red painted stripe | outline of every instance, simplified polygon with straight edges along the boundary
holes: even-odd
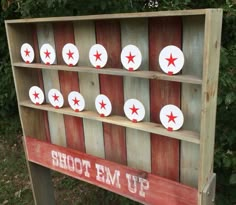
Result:
[[[197,199],[198,191],[195,189],[173,181],[122,165],[96,157],[71,149],[55,145],[35,139],[36,138],[26,137],[25,140],[27,157],[29,161],[47,167],[51,169],[98,186],[145,204],[154,205],[158,204],[163,205],[197,205]],[[137,181],[134,180],[136,177]]]
[[[120,25],[118,21],[96,21],[96,35],[97,43],[102,44],[106,48],[108,55],[108,61],[106,67],[121,68],[120,58],[121,48]],[[106,159],[123,164],[127,164],[127,158],[125,132],[125,128],[119,126],[103,123],[104,136],[105,150],[105,155]],[[111,100],[112,106],[112,114],[123,115],[124,94],[123,91],[123,78],[118,76],[104,75],[100,75],[100,93],[106,95]]]
[[[32,25],[32,31],[33,43],[32,47],[34,48],[35,58],[34,62],[36,63],[40,63],[40,58],[38,42],[37,34],[37,30],[36,25]],[[43,119],[45,138],[46,141],[51,142],[50,135],[50,131],[49,127],[48,116],[46,111],[42,111],[43,115]],[[39,83],[39,87],[44,91],[44,95],[47,95],[47,93],[45,93],[43,80],[42,71],[43,70],[37,70],[38,77]]]
[[[84,134],[83,129],[83,122],[81,118],[74,117],[72,116],[64,115],[64,119],[66,134],[67,146],[72,148],[77,149],[83,152],[85,152]],[[74,34],[73,25],[72,23],[67,22],[65,23],[56,23],[53,25],[54,31],[54,36],[56,49],[57,59],[57,64],[65,64],[62,57],[62,49],[66,43],[73,43],[75,42],[74,38]],[[65,105],[63,106],[69,106],[67,98],[68,98],[68,94],[72,91],[79,91],[79,83],[78,74],[74,73],[75,72],[63,71],[59,71],[59,78],[61,91],[64,98]]]
[[[164,47],[168,45],[175,45],[181,48],[181,33],[182,29],[181,18],[177,17],[164,17],[162,18],[151,18],[149,21],[149,36],[150,70],[155,71],[160,71],[158,60],[159,54]],[[151,137],[151,141],[152,149],[151,147],[152,161],[152,173],[174,180],[179,181],[179,140],[171,139],[163,136],[152,134]],[[167,104],[173,104],[180,107],[180,83],[164,81],[154,80],[150,80],[151,119],[152,122],[160,123],[159,116],[160,111],[163,106]]]

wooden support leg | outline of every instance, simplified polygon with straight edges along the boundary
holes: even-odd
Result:
[[[50,169],[46,168],[36,164],[29,162],[28,161],[28,166],[32,185],[33,193],[34,197],[35,205],[55,205],[54,193],[53,186],[50,173]]]
[[[30,177],[31,185],[33,193],[34,201],[35,205],[55,205],[54,190],[51,177],[50,170],[50,169],[44,167],[34,163],[28,161],[27,153],[25,145],[25,137],[23,137],[24,147],[26,155],[26,159],[28,168],[29,175]]]
[[[210,179],[208,184],[205,187],[202,193],[202,198],[201,196],[202,201],[201,205],[214,205],[215,203],[215,196],[216,180],[216,175],[217,174],[213,173]]]

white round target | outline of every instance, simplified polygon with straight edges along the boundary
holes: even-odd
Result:
[[[184,57],[183,53],[178,47],[171,45],[169,45],[162,49],[162,50],[159,55],[159,64],[162,70],[166,73],[170,75],[178,73],[182,68],[184,64]]]
[[[53,107],[57,108],[61,108],[62,107],[64,103],[64,99],[60,91],[56,89],[50,89],[48,93],[48,97],[49,101]]]
[[[96,68],[103,68],[106,64],[108,59],[108,55],[106,50],[103,46],[99,44],[97,44],[93,45],[90,49],[89,54],[89,58],[92,65]]]
[[[29,90],[29,96],[31,100],[34,104],[39,105],[43,103],[45,98],[44,99],[44,94],[40,87],[36,86],[32,86]]]
[[[140,51],[139,48],[134,45],[127,45],[122,49],[121,56],[121,61],[124,68],[130,71],[136,70],[140,67],[142,60],[142,56]]]
[[[42,62],[48,65],[53,64],[55,62],[56,56],[54,48],[49,44],[43,44],[40,50],[40,55]]]
[[[22,59],[27,63],[32,63],[34,59],[35,56],[34,51],[31,45],[27,43],[24,43],[21,47],[21,49],[20,50]]]
[[[64,46],[62,50],[62,53],[63,59],[66,64],[70,66],[74,66],[78,63],[79,59],[79,52],[77,48],[74,44],[70,43],[69,43],[65,45]]]
[[[112,110],[112,106],[111,102],[108,97],[102,94],[101,94],[97,96],[95,100],[95,106],[97,111],[100,115],[101,117],[108,116],[110,115]]]
[[[166,129],[170,131],[175,130],[177,130],[181,128],[184,122],[184,117],[182,112],[177,106],[170,104],[168,105],[166,105],[161,109],[160,114],[160,120],[162,124]]]
[[[124,105],[124,111],[127,118],[133,122],[138,122],[143,120],[145,116],[145,109],[142,103],[136,99],[130,99],[126,101]]]
[[[76,91],[73,91],[69,93],[68,97],[68,101],[70,106],[74,111],[79,112],[84,110],[85,106],[85,101],[83,97],[80,93]]]

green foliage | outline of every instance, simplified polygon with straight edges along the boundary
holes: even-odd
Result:
[[[127,12],[136,11],[137,5],[141,4],[135,1],[125,0],[96,1],[92,0],[82,1],[55,0],[44,0],[38,1],[30,0],[26,0],[20,2],[18,10],[21,13],[22,17],[36,17],[59,16],[84,15],[91,14],[114,13]]]
[[[16,18],[17,16],[15,12],[14,12],[16,8],[13,6],[3,12],[1,7],[0,20],[0,34],[1,32],[0,41],[0,92],[0,118],[5,117],[13,114],[17,112],[16,98],[15,91],[13,83],[13,79],[11,69],[9,57],[8,47],[7,47],[4,23],[4,19],[9,18]]]
[[[37,1],[33,0],[2,0],[2,4],[3,8],[0,14],[0,34],[5,33],[4,26],[4,19],[17,18],[61,16],[96,14],[109,13],[130,12],[143,11],[166,10],[207,8],[209,7],[214,8],[224,8],[224,13],[222,35],[222,42],[220,68],[217,112],[216,131],[215,162],[215,171],[217,174],[217,205],[229,205],[236,202],[236,127],[235,119],[236,113],[236,32],[236,0],[230,0],[170,0],[118,0],[103,1],[87,0],[41,0]],[[0,117],[8,117],[17,112],[16,100],[8,52],[5,35],[0,35]],[[107,201],[114,200],[126,205],[135,203],[124,198],[114,199],[116,196],[112,194],[107,195],[107,191],[103,191]]]

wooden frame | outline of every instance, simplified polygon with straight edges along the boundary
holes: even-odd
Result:
[[[221,31],[222,17],[222,9],[204,9],[202,10],[165,11],[156,12],[83,16],[10,20],[5,22],[21,121],[24,135],[23,139],[24,143],[35,203],[40,205],[55,204],[52,182],[50,176],[50,169],[58,171],[68,175],[104,188],[145,204],[182,205],[208,205],[214,202],[215,176],[213,168],[214,139]],[[34,85],[40,86],[46,94],[50,88],[59,88],[66,99],[69,91],[76,90],[83,94],[87,103],[86,110],[82,112],[75,112],[69,108],[67,102],[62,109],[56,109],[49,105],[48,100],[42,105],[36,105],[31,103],[28,96],[28,89]],[[176,45],[182,48],[186,61],[181,74],[170,76],[162,73],[157,62],[157,57],[161,48],[171,44]],[[157,114],[162,106],[169,103],[175,104],[181,108],[185,117],[184,127],[179,131],[168,132],[160,123]],[[132,72],[122,69],[119,58],[121,48],[129,43],[137,44],[143,54],[143,61],[140,70]],[[141,98],[147,110],[147,115],[143,122],[134,123],[126,119],[122,111],[123,101],[131,97],[136,98]],[[90,66],[87,55],[90,47],[97,42],[103,44],[107,48],[109,57],[107,66],[103,69],[95,69]],[[80,57],[79,66],[69,67],[64,64],[61,55],[62,46],[69,42],[76,44],[80,51]],[[112,115],[108,117],[101,117],[95,112],[94,99],[100,93],[106,93],[114,103],[114,110]],[[41,63],[39,56],[39,47],[46,42],[51,44],[55,48],[57,56],[57,64],[48,66]],[[22,62],[20,54],[20,46],[26,42],[30,43],[34,48],[36,56],[34,64],[27,64]]]

